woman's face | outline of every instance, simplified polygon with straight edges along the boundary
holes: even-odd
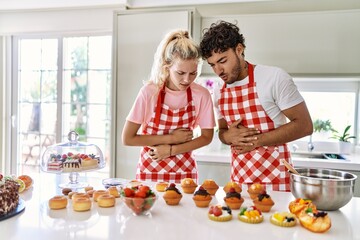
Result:
[[[195,79],[197,75],[198,60],[196,59],[186,60],[176,59],[170,67],[168,68],[169,72],[169,77],[167,83],[167,87],[175,91],[181,91],[186,90]]]

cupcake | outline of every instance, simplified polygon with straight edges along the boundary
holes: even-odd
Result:
[[[181,192],[177,189],[175,184],[173,183],[171,183],[165,190],[165,192],[163,196],[164,200],[165,200],[166,204],[171,205],[178,205],[182,197],[182,196]]]
[[[292,227],[296,225],[296,215],[288,212],[275,212],[274,214],[270,216],[270,222],[275,225],[282,227]]]
[[[219,186],[216,184],[214,180],[210,179],[206,179],[201,186],[205,189],[206,189],[209,194],[214,195],[215,195],[217,190],[218,190]]]
[[[254,205],[260,210],[263,212],[269,212],[274,204],[273,200],[271,198],[268,194],[264,193],[260,194],[259,194],[257,198],[253,200]]]
[[[244,201],[244,199],[242,198],[240,193],[236,192],[234,188],[230,188],[229,192],[228,192],[224,198],[226,205],[232,209],[239,209]]]
[[[230,181],[231,182],[227,182],[225,186],[224,185],[223,190],[226,192],[224,193],[228,193],[230,190],[230,188],[234,188],[236,192],[241,193],[242,191],[242,189],[239,183],[234,182]]]
[[[260,194],[266,192],[265,188],[261,184],[257,183],[253,183],[248,189],[247,192],[248,192],[251,199],[253,200]]]
[[[259,210],[254,206],[250,206],[252,207],[243,207],[240,209],[240,213],[238,215],[238,219],[243,222],[255,224],[257,223],[261,223],[263,220],[263,216],[260,210]]]
[[[208,213],[209,220],[210,219],[214,221],[218,221],[222,222],[224,221],[228,221],[232,219],[232,212],[230,208],[219,205],[213,205],[215,206],[210,206]]]
[[[183,190],[184,193],[193,194],[195,190],[198,185],[196,184],[192,178],[184,178],[181,182],[181,186]]]
[[[193,200],[195,203],[197,207],[208,207],[210,202],[211,202],[212,198],[212,197],[201,185],[198,190],[194,193]]]
[[[169,183],[167,182],[157,182],[155,187],[158,192],[164,192],[167,187],[168,187]]]

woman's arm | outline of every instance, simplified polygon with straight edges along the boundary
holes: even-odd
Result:
[[[179,144],[175,144],[173,145],[169,144],[163,145],[159,145],[151,147],[153,151],[152,155],[152,159],[157,161],[160,160],[167,158],[167,157],[187,152],[200,148],[207,145],[212,141],[214,129],[201,129],[201,136],[198,137],[189,141]]]
[[[175,130],[171,133],[167,135],[142,135],[138,134],[138,130],[140,129],[141,125],[130,121],[126,121],[122,134],[122,141],[124,145],[131,146],[152,146],[166,144],[176,144],[186,142],[191,140],[193,136],[193,132],[190,130],[181,128]]]

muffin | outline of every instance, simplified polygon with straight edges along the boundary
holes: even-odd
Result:
[[[241,194],[235,191],[235,188],[230,188],[229,192],[227,192],[225,198],[224,196],[224,200],[227,206],[231,208],[229,209],[239,209],[244,201],[244,200],[241,196]]]
[[[164,192],[167,187],[168,187],[169,183],[167,182],[157,182],[155,187],[158,192]]]
[[[201,185],[198,190],[194,193],[193,200],[195,203],[197,207],[208,207],[210,202],[211,202],[212,198],[212,197]]]
[[[275,225],[282,227],[292,227],[296,225],[296,215],[288,212],[275,212],[274,214],[270,216],[270,222]]]
[[[259,194],[257,198],[253,200],[254,205],[260,210],[263,212],[269,212],[274,204],[274,202],[268,194],[264,193],[260,194]]]
[[[242,188],[241,188],[240,184],[235,182],[229,181],[223,188],[223,191],[224,189],[225,193],[228,193],[230,190],[230,188],[234,188],[236,192],[240,193],[242,192]]]
[[[208,213],[209,220],[210,219],[214,221],[218,221],[222,222],[224,221],[228,221],[232,219],[232,212],[230,208],[219,205],[213,205],[215,206],[210,206]]]
[[[182,196],[181,192],[177,189],[175,184],[173,183],[171,183],[165,190],[165,192],[163,196],[164,201],[165,199],[166,204],[171,205],[178,205],[182,197]]]
[[[238,219],[243,222],[255,224],[257,223],[261,223],[263,220],[263,216],[260,210],[258,210],[255,206],[251,206],[249,207],[243,207],[240,209],[240,213],[238,215]]]
[[[214,180],[210,179],[206,179],[201,186],[205,189],[206,189],[209,194],[214,195],[215,195],[219,187]]]
[[[198,185],[196,184],[192,178],[184,178],[181,182],[181,186],[183,190],[183,192],[189,194],[193,194],[195,190]]]
[[[259,183],[254,183],[248,188],[247,192],[248,192],[251,199],[254,200],[259,194],[267,192],[266,191],[264,187],[264,186]]]

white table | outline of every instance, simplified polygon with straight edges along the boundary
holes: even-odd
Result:
[[[264,213],[264,222],[257,224],[246,224],[237,219],[238,210],[233,210],[233,219],[228,222],[215,222],[208,219],[207,214],[207,208],[197,208],[192,199],[192,195],[184,194],[179,206],[167,206],[162,197],[162,193],[158,193],[159,197],[151,216],[134,216],[118,198],[114,208],[100,208],[93,204],[91,211],[79,213],[72,210],[71,205],[62,210],[49,210],[47,203],[48,199],[62,191],[57,186],[61,178],[51,174],[41,174],[39,179],[35,179],[34,187],[21,194],[21,198],[25,200],[26,208],[24,212],[11,218],[0,222],[0,233],[1,239],[8,240],[39,239],[49,239],[53,240],[78,239],[96,240],[107,239],[154,239],[158,240],[187,239],[204,239],[208,240],[233,239],[256,239],[283,240],[296,239],[303,240],[360,239],[360,214],[360,198],[354,198],[344,207],[337,211],[328,212],[332,222],[332,228],[324,234],[315,234],[298,225],[292,228],[283,228],[273,225],[269,221],[270,215],[276,211],[287,211],[288,203],[294,199],[291,193],[277,192],[269,192],[275,202],[275,204],[270,213]],[[221,187],[210,204],[223,203],[224,192]],[[102,188],[101,179],[89,179],[90,184],[97,189]],[[247,193],[243,191],[244,205],[248,205],[252,203]]]

